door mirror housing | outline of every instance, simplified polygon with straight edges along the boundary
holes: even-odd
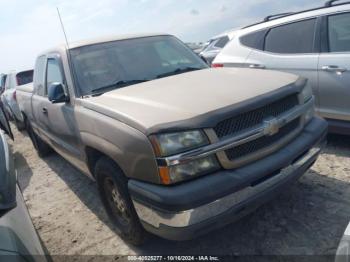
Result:
[[[55,83],[51,83],[48,88],[48,99],[53,103],[64,103],[69,101],[69,98],[65,93],[63,84],[58,82],[53,82]]]
[[[4,133],[0,130],[0,216],[6,212],[16,207],[16,184],[17,182],[13,159],[10,150],[6,141]]]

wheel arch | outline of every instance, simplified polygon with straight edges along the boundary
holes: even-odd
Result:
[[[103,157],[106,157],[110,159],[115,162],[115,163],[121,170],[125,176],[128,176],[126,168],[120,163],[120,155],[122,155],[122,151],[118,147],[107,141],[101,138],[87,133],[82,134],[82,138],[84,145],[84,151],[88,169],[92,176],[95,177],[95,167],[98,160]]]

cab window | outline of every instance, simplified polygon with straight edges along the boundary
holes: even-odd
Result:
[[[328,17],[328,33],[329,51],[332,52],[349,52],[350,50],[350,13],[345,13],[343,14],[333,15]]]
[[[44,82],[45,68],[46,58],[45,56],[41,56],[39,57],[38,57],[35,65],[34,76],[33,75],[34,81],[34,93],[40,96],[45,96]]]
[[[313,52],[315,29],[316,23],[316,19],[310,19],[280,26],[270,29],[265,39],[265,43],[264,50],[270,52],[284,54],[290,54],[311,53]]]
[[[47,63],[47,70],[46,87],[46,91],[51,84],[56,82],[64,84],[63,83],[63,79],[62,74],[60,68],[59,60],[50,58]]]

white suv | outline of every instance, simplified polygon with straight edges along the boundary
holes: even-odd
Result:
[[[350,30],[350,2],[338,4],[339,0],[328,1],[323,8],[322,7],[295,13],[289,13],[266,17],[263,22],[248,26],[236,31],[234,39],[230,41],[213,62],[212,67],[245,67],[286,71],[306,77],[313,90],[316,100],[316,111],[330,122],[330,132],[350,134]]]

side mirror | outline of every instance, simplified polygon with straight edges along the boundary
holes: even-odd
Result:
[[[55,83],[51,83],[48,88],[48,99],[53,103],[62,103],[70,101],[68,95],[67,97],[64,91],[64,86],[63,84],[58,82],[53,82]]]
[[[0,132],[0,215],[9,210],[16,207],[16,177],[13,160],[12,155],[10,152],[8,145],[5,138],[4,133]]]

